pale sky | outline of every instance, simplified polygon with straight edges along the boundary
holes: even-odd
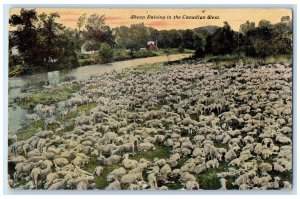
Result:
[[[272,23],[280,22],[281,16],[290,16],[292,19],[292,13],[290,9],[276,9],[272,8],[268,9],[264,8],[262,9],[250,8],[252,9],[239,8],[229,9],[231,8],[216,9],[196,8],[198,9],[190,8],[179,9],[155,8],[147,9],[143,8],[139,9],[139,8],[130,9],[126,8],[122,9],[118,8],[114,8],[110,9],[106,8],[82,9],[76,8],[37,8],[37,13],[40,14],[44,12],[47,14],[54,12],[58,12],[60,16],[59,22],[70,28],[76,28],[77,21],[78,17],[87,12],[87,16],[96,13],[100,15],[104,14],[106,17],[106,24],[112,28],[123,25],[130,26],[130,24],[143,23],[148,26],[161,30],[180,29],[192,29],[198,27],[210,25],[223,26],[223,22],[227,21],[232,28],[236,31],[238,31],[241,23],[242,24],[248,20],[257,24],[262,19],[268,20]],[[10,15],[20,13],[20,8],[12,8],[10,11]],[[195,16],[203,19],[183,19],[184,16]],[[208,15],[216,17],[216,19],[208,19]],[[173,19],[176,14],[181,19]],[[153,19],[147,19],[148,15],[155,18]],[[131,19],[132,15],[139,17],[137,18]],[[171,19],[166,19],[167,15],[171,17]],[[165,19],[161,18],[165,17]]]

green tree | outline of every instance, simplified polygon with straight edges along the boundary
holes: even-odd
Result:
[[[118,47],[122,48],[126,48],[127,46],[130,42],[130,28],[126,26],[119,26],[121,27],[117,27],[114,29],[113,30],[115,37],[115,41]]]
[[[106,43],[102,43],[100,46],[99,53],[99,57],[101,62],[103,63],[107,63],[112,61],[113,59],[113,50],[110,45]]]
[[[202,34],[197,34],[199,33],[194,32],[193,37],[194,42],[193,46],[194,44],[195,53],[195,57],[204,57],[205,55],[204,48],[205,44],[205,40]]]
[[[252,22],[246,21],[246,23],[240,25],[240,29],[239,32],[245,35],[248,31],[256,29],[255,28],[255,22]]]
[[[193,38],[194,32],[193,30],[187,29],[188,30],[184,30],[182,34],[182,36],[184,48],[190,49],[194,49],[194,42]]]
[[[130,40],[134,43],[135,43],[140,47],[146,46],[149,39],[150,33],[149,29],[142,23],[138,24],[132,24],[130,27]]]
[[[102,42],[103,43],[106,43],[113,47],[114,43],[114,37],[112,33],[112,31],[109,26],[105,25],[105,17],[104,15],[92,14],[91,16],[87,18],[85,25],[86,30],[84,32],[84,36],[86,41],[91,42],[95,44],[95,46],[100,46]],[[94,49],[92,50],[96,50],[98,49]]]
[[[216,55],[220,55],[229,54],[233,52],[236,49],[237,45],[237,41],[235,35],[235,33],[231,28],[227,22],[224,22],[224,26],[221,28],[220,28],[212,35],[211,40],[212,41],[207,41],[208,44],[210,44],[212,45],[207,48],[210,49],[212,54]]]
[[[79,33],[80,33],[82,27],[85,25],[86,21],[86,13],[85,13],[79,17],[77,21],[77,25]]]
[[[12,32],[11,36],[15,41],[13,45],[17,46],[20,54],[21,63],[25,68],[25,73],[32,73],[36,71],[46,71],[68,67],[74,67],[78,66],[77,55],[76,57],[74,42],[70,39],[70,35],[63,25],[55,21],[60,16],[56,13],[52,13],[48,15],[44,13],[38,16],[37,15],[35,10],[29,10],[21,9],[20,15],[13,15],[10,19],[10,24],[16,27],[16,30]]]
[[[23,64],[24,62],[25,72],[28,71],[34,70],[36,66],[37,66],[41,63],[39,63],[40,52],[37,51],[37,43],[38,31],[36,27],[36,24],[38,20],[37,14],[35,10],[36,9],[25,10],[27,9],[21,9],[20,14],[21,15],[12,15],[9,20],[9,24],[14,27],[15,27],[16,30],[12,31],[11,34],[10,46],[12,47],[17,45],[21,60],[22,58]]]

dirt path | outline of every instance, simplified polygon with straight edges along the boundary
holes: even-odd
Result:
[[[160,56],[136,59],[125,61],[116,62],[107,64],[101,64],[85,66],[74,69],[69,75],[73,76],[78,80],[88,79],[90,76],[95,75],[99,75],[104,73],[108,73],[112,71],[121,71],[124,69],[138,66],[147,64],[151,64],[178,60],[190,57],[193,54],[189,53],[185,53],[187,54],[176,54]]]

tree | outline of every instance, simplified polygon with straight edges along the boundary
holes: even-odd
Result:
[[[61,42],[61,35],[62,35],[65,28],[62,24],[55,22],[55,19],[60,17],[58,13],[52,13],[49,15],[44,14],[46,13],[42,13],[39,17],[40,21],[39,28],[38,45],[43,61],[43,66],[44,66],[49,70],[53,70],[53,65],[59,57],[61,55],[62,47],[64,46],[60,46]]]
[[[116,43],[119,47],[124,48],[130,49],[131,53],[130,53],[132,57],[133,55],[133,51],[136,50],[141,49],[139,48],[144,47],[147,45],[147,41],[149,41],[150,34],[150,30],[142,23],[138,24],[133,24],[129,27],[123,26],[115,28],[114,30],[116,41]]]
[[[115,41],[117,46],[121,48],[126,48],[127,46],[130,42],[130,28],[126,26],[119,26],[121,27],[117,27],[114,29],[113,30],[115,37]]]
[[[38,18],[35,9],[26,10],[21,8],[20,15],[12,15],[9,20],[10,25],[15,27],[17,29],[11,32],[12,36],[10,42],[10,47],[17,46],[20,56],[24,63],[25,71],[29,71],[35,67],[38,66],[39,62],[40,53],[36,50],[37,44],[38,30],[37,32],[36,25]]]
[[[112,61],[113,59],[113,50],[110,45],[106,43],[102,43],[100,46],[99,53],[99,57],[102,63],[107,63]]]
[[[106,43],[113,47],[114,43],[114,38],[112,32],[112,31],[109,26],[105,25],[105,17],[104,15],[92,14],[87,20],[85,26],[86,29],[84,33],[85,40],[91,42],[95,44],[95,46],[100,46],[102,42],[103,43]],[[96,50],[98,49],[94,49],[92,50]]]
[[[246,21],[246,23],[240,25],[240,30],[238,31],[245,35],[248,31],[255,29],[255,22],[252,22]]]
[[[194,44],[195,53],[195,57],[203,57],[205,56],[204,49],[205,44],[205,40],[203,36],[204,35],[199,34],[195,32],[194,31],[193,38],[194,42],[193,46]]]
[[[77,23],[77,25],[79,33],[80,33],[82,27],[83,27],[86,22],[86,13],[82,15],[78,18]]]
[[[184,30],[182,34],[182,36],[184,48],[190,49],[194,49],[194,42],[193,38],[194,32],[193,30],[187,29],[188,30]]]
[[[74,42],[70,39],[70,35],[63,25],[56,22],[56,19],[60,17],[57,13],[52,13],[48,15],[44,13],[38,16],[37,15],[35,9],[29,10],[21,9],[20,15],[13,15],[10,19],[10,24],[16,27],[16,30],[12,32],[10,42],[13,38],[15,40],[11,46],[14,45],[18,47],[21,61],[20,61],[25,69],[24,73],[32,73],[36,71],[47,71],[61,68],[78,66],[78,62],[75,50]]]
[[[132,24],[130,27],[130,40],[134,43],[136,43],[139,47],[143,47],[147,45],[147,41],[149,40],[150,32],[148,28],[143,24],[145,23],[141,23],[139,24]]]
[[[220,55],[229,54],[233,52],[236,48],[237,46],[237,42],[234,31],[231,28],[227,22],[224,22],[224,26],[223,27],[218,29],[212,36],[211,38],[208,38],[212,40],[207,42],[209,45],[211,42],[211,46],[207,47],[210,48],[212,54],[216,55]]]

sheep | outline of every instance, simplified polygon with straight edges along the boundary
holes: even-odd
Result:
[[[114,179],[121,180],[122,176],[123,176],[127,173],[125,169],[123,167],[119,167],[121,168],[118,168],[114,170],[107,175],[107,181],[110,182]]]
[[[278,134],[275,139],[277,141],[282,144],[288,144],[292,143],[291,139],[290,138],[285,136],[282,134]]]
[[[78,191],[79,190],[87,190],[89,186],[87,181],[82,181],[78,182],[76,187]]]
[[[240,158],[236,158],[232,160],[228,165],[229,166],[240,166],[243,161],[244,160],[238,159]]]
[[[183,172],[185,173],[182,173],[180,177],[180,181],[183,181],[181,182],[186,183],[188,181],[196,181],[196,179],[193,175],[188,172]]]
[[[218,168],[219,166],[219,161],[216,159],[212,159],[214,160],[210,160],[206,162],[206,167],[207,169],[212,168]]]
[[[250,182],[249,176],[245,173],[245,174],[240,175],[235,181],[233,184],[235,185],[240,186],[244,184],[244,185]]]
[[[172,170],[169,164],[165,164],[160,170],[160,179],[164,181],[167,181],[168,177],[168,173],[169,175],[172,171]]]
[[[149,181],[150,188],[154,190],[158,189],[157,181],[156,177],[159,173],[159,168],[160,167],[156,166],[152,168],[152,171],[150,171],[147,177],[148,183]]]
[[[114,182],[112,182],[104,189],[109,190],[121,190],[121,184],[119,180],[117,179],[115,179]]]
[[[284,186],[283,189],[288,190],[292,189],[292,184],[291,183],[287,181],[283,181]]]
[[[227,190],[226,183],[228,181],[224,178],[220,178],[220,181],[219,179],[221,186],[221,188],[219,189],[223,190]]]
[[[45,190],[46,189],[52,185],[54,181],[55,180],[59,178],[58,174],[54,173],[49,173],[46,178],[46,183],[44,185]]]
[[[140,143],[137,148],[138,148],[139,151],[145,151],[154,150],[157,148],[151,143],[147,142],[145,143]]]
[[[195,166],[194,171],[196,174],[199,174],[205,171],[206,171],[207,167],[206,169],[206,163],[200,163],[202,164],[197,164],[199,165]]]
[[[138,172],[140,173],[133,173],[125,174],[125,175],[121,177],[121,183],[124,184],[130,184],[140,179],[141,180],[143,181],[142,173]]]
[[[225,160],[225,162],[227,162],[233,159],[234,158],[238,157],[237,156],[234,150],[231,149],[227,151],[224,156]]]
[[[133,169],[137,167],[138,163],[138,161],[134,160],[132,160],[128,159],[129,155],[130,154],[126,154],[122,157],[124,158],[122,162],[123,167],[127,169]]]
[[[66,186],[67,181],[63,179],[58,179],[54,180],[52,185],[47,189],[52,190],[64,189]]]
[[[36,189],[37,189],[39,184],[38,185],[38,180],[40,179],[38,179],[41,174],[41,169],[38,167],[34,168],[33,168],[30,175],[33,181],[33,183]]]
[[[16,180],[20,178],[21,176],[25,175],[31,171],[34,167],[34,164],[32,162],[28,163],[24,162],[19,162],[21,163],[16,164],[15,168],[14,179]]]
[[[103,169],[104,170],[102,166],[97,166],[94,170],[92,174],[95,176],[99,176],[103,173]]]
[[[103,157],[105,156],[101,156],[97,159],[99,160],[105,165],[110,166],[108,165],[113,165],[119,163],[119,162],[121,159],[121,157],[117,155],[113,155],[108,158]]]
[[[62,167],[70,163],[69,162],[66,158],[57,158],[53,160],[53,162],[56,168],[57,167]]]
[[[261,163],[259,166],[259,168],[262,173],[267,172],[273,171],[272,170],[272,165],[268,163]]]
[[[273,166],[274,171],[282,172],[281,173],[286,171],[285,167],[284,167],[277,162],[275,162],[274,161]]]
[[[125,152],[132,152],[130,153],[134,154],[134,150],[135,148],[133,143],[127,143],[123,144],[117,147],[118,148],[113,151],[112,150],[112,154],[120,154],[120,155],[124,153]]]
[[[185,184],[185,188],[188,190],[193,190],[196,189],[194,190],[199,190],[199,185],[197,181],[187,181]]]

